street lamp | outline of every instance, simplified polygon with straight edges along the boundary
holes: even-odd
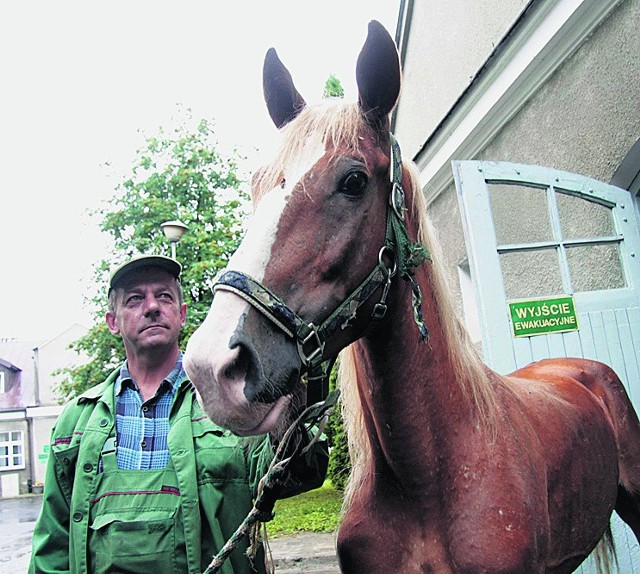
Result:
[[[176,245],[180,240],[188,228],[185,224],[178,220],[168,221],[161,224],[161,227],[167,239],[170,241],[172,258],[176,261]]]

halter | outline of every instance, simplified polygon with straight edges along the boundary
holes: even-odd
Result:
[[[387,212],[385,241],[378,254],[378,263],[360,285],[319,325],[306,321],[300,317],[276,295],[263,285],[243,272],[226,269],[222,270],[214,281],[213,291],[223,290],[234,293],[250,304],[296,342],[299,355],[304,368],[304,378],[308,384],[308,404],[323,400],[327,396],[329,374],[336,358],[323,359],[326,341],[337,332],[350,326],[360,308],[379,287],[383,286],[381,297],[374,307],[370,319],[371,323],[379,321],[386,315],[387,307],[386,301],[393,277],[397,274],[412,283],[412,302],[414,319],[418,327],[421,342],[428,338],[428,332],[422,316],[421,303],[422,297],[420,289],[413,276],[414,270],[426,259],[430,259],[429,253],[421,243],[410,243],[405,222],[405,194],[401,183],[402,173],[402,163],[399,144],[390,132],[391,147],[390,160],[390,181],[392,185]],[[389,267],[385,262],[385,257],[392,262]]]

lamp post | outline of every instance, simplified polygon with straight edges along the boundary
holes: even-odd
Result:
[[[176,246],[188,228],[185,224],[178,220],[162,222],[161,227],[165,235],[170,242],[172,258],[176,261]]]

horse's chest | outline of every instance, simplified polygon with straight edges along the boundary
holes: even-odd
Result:
[[[371,573],[401,572],[407,574],[422,574],[428,572],[449,573],[454,571],[445,545],[437,533],[433,536],[416,536],[405,527],[399,530],[379,525],[371,525],[356,531],[342,528],[338,540],[338,555],[341,571],[345,574],[366,572]]]
[[[402,572],[407,574],[431,572],[447,573],[455,571],[449,555],[447,542],[440,527],[435,522],[428,526],[414,514],[415,507],[404,507],[396,502],[392,507],[372,501],[366,504],[352,504],[340,528],[337,544],[340,565],[342,573],[383,572]]]
[[[423,573],[474,572],[539,572],[541,567],[539,541],[532,530],[530,521],[526,524],[511,512],[497,510],[497,518],[493,520],[470,512],[460,512],[456,518],[446,511],[425,508],[418,504],[403,504],[398,499],[381,503],[378,499],[352,504],[342,524],[338,537],[338,554],[342,573],[383,572]]]

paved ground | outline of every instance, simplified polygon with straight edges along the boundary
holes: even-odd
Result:
[[[25,574],[28,568],[34,524],[40,510],[42,496],[33,495],[10,499],[0,499],[0,573]],[[299,535],[275,538],[270,540],[271,551],[277,574],[292,574],[296,573],[315,574],[339,574],[335,552],[335,536],[331,534],[301,534]]]
[[[337,564],[334,534],[318,534],[306,533],[298,535],[283,537],[270,540],[271,550],[277,573],[288,574],[298,573],[317,574],[336,574],[340,572]]]
[[[42,496],[33,495],[10,499],[0,499],[0,572],[10,572],[14,574],[22,574],[27,572],[31,550],[31,542],[34,525],[40,510]]]

